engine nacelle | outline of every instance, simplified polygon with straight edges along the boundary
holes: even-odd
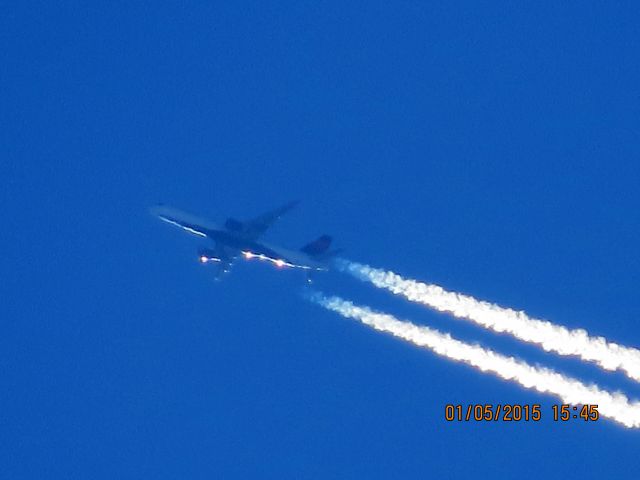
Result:
[[[201,263],[216,262],[220,262],[223,260],[216,254],[215,250],[207,248],[202,248],[198,250],[198,258]]]

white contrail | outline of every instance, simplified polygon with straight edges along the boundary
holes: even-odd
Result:
[[[347,272],[359,279],[370,282],[374,285],[403,296],[411,301],[421,303],[441,312],[447,312],[458,318],[465,319],[497,332],[505,332],[523,341],[540,345],[544,350],[555,352],[561,355],[577,356],[583,360],[595,363],[604,369],[612,371],[618,369],[634,380],[640,381],[640,350],[610,342],[602,337],[592,337],[583,329],[570,329],[547,321],[531,318],[523,312],[506,308],[462,294],[445,290],[440,286],[403,278],[395,273],[340,259],[336,264],[340,270]]]
[[[565,376],[550,369],[533,366],[515,358],[504,356],[491,350],[462,342],[436,330],[423,326],[419,326],[407,321],[401,321],[391,315],[375,312],[366,307],[357,306],[339,297],[328,297],[315,291],[309,296],[310,300],[345,317],[353,318],[377,330],[386,332],[419,346],[429,348],[438,355],[473,366],[484,372],[490,372],[506,380],[513,380],[526,388],[558,396],[564,403],[576,405],[596,404],[600,414],[622,424],[627,427],[640,427],[640,402],[630,402],[626,396],[619,392],[613,393],[602,390],[594,385],[586,385],[578,380]]]

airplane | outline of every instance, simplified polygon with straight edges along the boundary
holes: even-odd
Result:
[[[217,280],[230,271],[235,260],[239,257],[249,260],[254,259],[271,263],[280,268],[293,268],[307,271],[307,281],[311,283],[311,272],[328,270],[330,261],[340,250],[329,250],[332,240],[331,236],[323,235],[295,251],[268,244],[260,240],[261,236],[282,216],[296,206],[299,202],[293,201],[245,222],[230,217],[221,225],[172,207],[158,205],[150,208],[150,213],[164,221],[197,236],[210,239],[215,242],[214,248],[203,247],[198,250],[198,259],[202,264],[213,263],[218,264]]]

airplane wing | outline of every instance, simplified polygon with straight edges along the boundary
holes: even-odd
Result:
[[[204,237],[208,236],[208,231],[221,229],[220,227],[208,220],[188,213],[175,208],[162,205],[158,205],[150,208],[150,213],[158,217],[162,220],[166,222],[179,227],[188,232],[198,236]]]
[[[298,201],[292,201],[280,207],[265,213],[255,218],[244,223],[243,233],[249,238],[256,239],[259,237],[275,223],[279,218],[292,209],[300,202]]]

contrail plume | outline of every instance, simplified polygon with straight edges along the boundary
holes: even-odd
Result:
[[[447,291],[439,286],[404,278],[392,272],[345,260],[335,262],[340,270],[348,273],[359,279],[403,296],[413,302],[421,303],[438,311],[448,313],[457,318],[466,319],[496,332],[506,332],[520,340],[541,346],[544,350],[567,356],[576,356],[585,361],[592,362],[607,370],[620,370],[633,380],[640,381],[640,350],[610,342],[604,338],[591,336],[583,329],[570,329],[547,321],[529,317],[525,312],[506,308],[459,293]]]
[[[515,358],[505,356],[477,345],[471,345],[455,339],[449,335],[427,327],[400,320],[390,315],[376,312],[366,307],[358,306],[339,297],[328,297],[316,291],[309,296],[310,300],[347,318],[353,318],[377,330],[390,333],[395,336],[419,346],[428,348],[437,354],[446,358],[468,364],[484,372],[490,372],[503,379],[516,382],[526,388],[557,396],[565,403],[574,405],[597,404],[600,415],[611,419],[627,427],[640,427],[640,402],[631,402],[624,394],[605,391],[594,385],[586,385],[579,381],[546,368],[536,367]]]

